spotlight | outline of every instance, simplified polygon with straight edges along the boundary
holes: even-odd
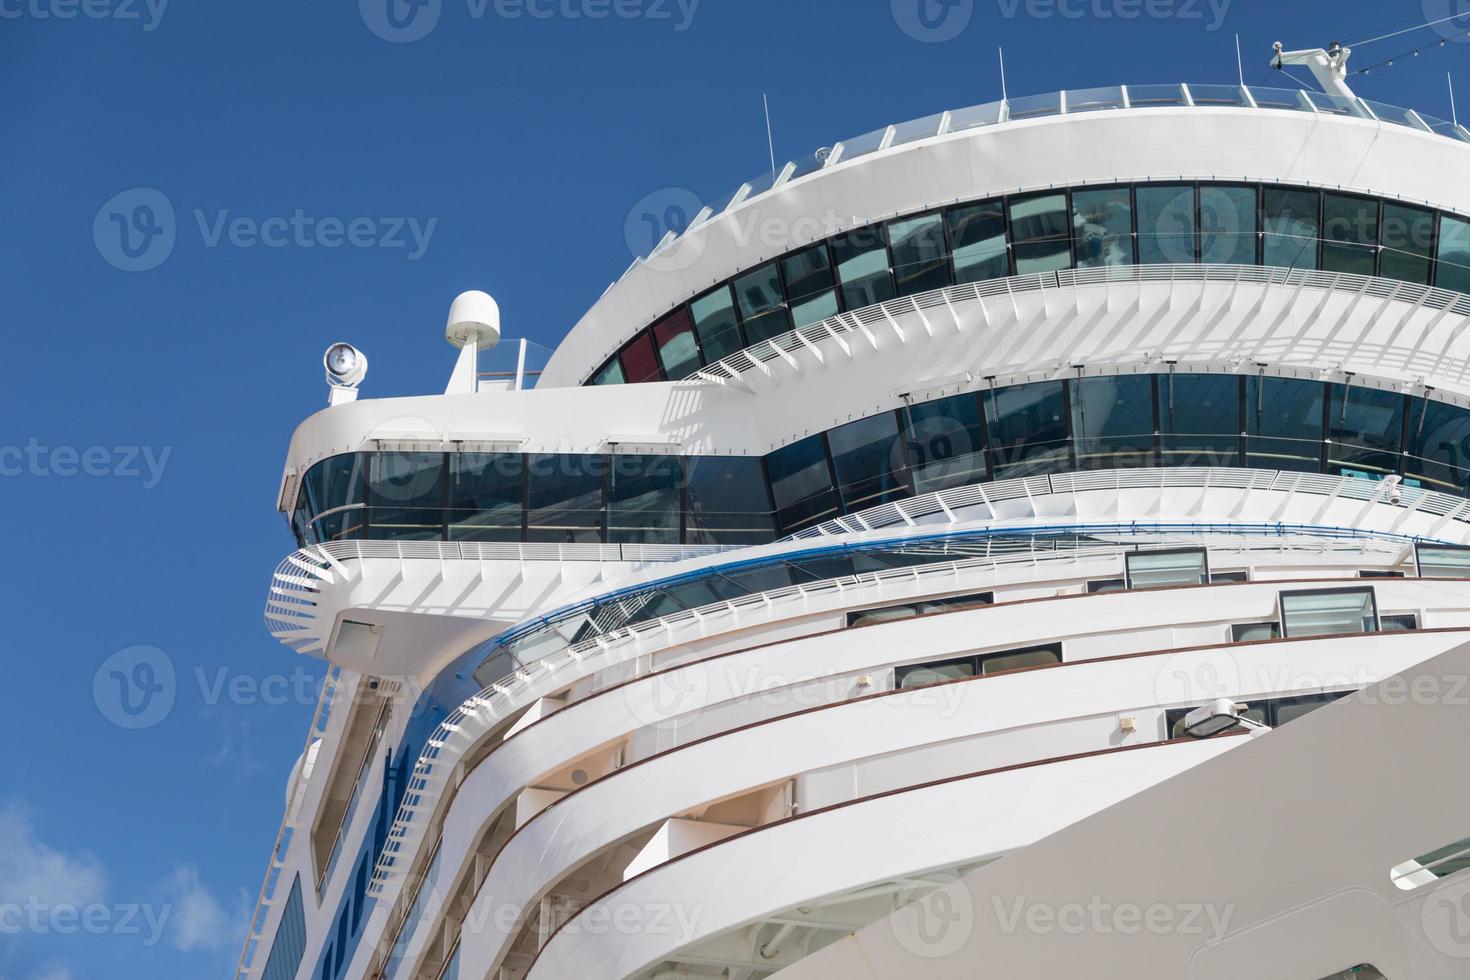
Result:
[[[334,388],[356,388],[365,378],[368,367],[367,357],[348,343],[335,343],[328,348],[323,359],[328,384]]]
[[[1185,717],[1183,727],[1185,734],[1192,738],[1201,739],[1221,734],[1237,727],[1246,727],[1254,733],[1268,731],[1268,727],[1242,716],[1249,706],[1235,703],[1229,699],[1217,699],[1188,713]]]

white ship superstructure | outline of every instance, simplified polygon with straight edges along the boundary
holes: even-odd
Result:
[[[284,644],[331,664],[321,704],[297,770],[238,976],[271,980],[623,980],[961,976],[1092,975],[1231,977],[1454,978],[1461,953],[1429,927],[1433,897],[1462,886],[1457,786],[1393,819],[1376,796],[1455,778],[1470,711],[1369,696],[1400,674],[1449,679],[1470,636],[1470,188],[1470,133],[1456,123],[1342,94],[1213,84],[1127,86],[1018,98],[888,127],[791,164],[707,207],[613,284],[543,365],[530,344],[500,340],[500,311],[484,293],[456,300],[447,333],[460,358],[443,395],[358,400],[365,361],[345,346],[328,356],[334,404],[303,422],[291,442],[279,502],[298,541],[272,582],[266,619]],[[1122,955],[1113,932],[1018,936],[980,896],[1069,898],[1076,887],[1235,908],[1214,933],[1135,936]],[[1269,829],[1300,814],[1346,836],[1344,862],[1283,861],[1218,868],[1210,854],[1273,853]],[[1313,770],[1362,783],[1363,813],[1277,806]],[[1129,861],[1100,876],[1111,832]],[[961,919],[941,914],[960,891],[971,898]],[[1316,906],[1349,889],[1356,904]]]

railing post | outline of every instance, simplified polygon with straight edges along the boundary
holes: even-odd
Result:
[[[524,389],[523,388],[527,347],[527,339],[522,337],[519,341],[518,357],[515,382],[515,390],[519,391]]]

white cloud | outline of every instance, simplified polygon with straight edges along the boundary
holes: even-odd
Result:
[[[244,913],[227,913],[221,904],[202,882],[196,867],[180,864],[163,884],[163,890],[171,909],[168,921],[168,931],[171,943],[182,952],[219,949],[239,941]]]
[[[37,838],[29,812],[16,804],[0,807],[0,841],[6,842],[0,849],[0,903],[26,906],[34,902],[53,907],[66,905],[79,907],[102,902],[106,888],[106,877],[98,859],[86,853],[68,855],[47,845]],[[53,974],[47,974],[41,980],[50,980]],[[66,975],[54,974],[64,980]]]

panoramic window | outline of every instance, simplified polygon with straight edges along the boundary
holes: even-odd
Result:
[[[1078,467],[1084,469],[1110,469],[1155,465],[1153,377],[1149,375],[1121,375],[1109,377],[1085,378],[1073,383],[1072,408]]]
[[[880,227],[874,226],[837,237],[833,241],[833,248],[843,300],[848,309],[857,309],[888,301],[896,297],[887,247]]]
[[[786,533],[837,515],[838,499],[833,486],[824,437],[818,434],[774,451],[767,458],[767,468],[779,526]]]
[[[1329,418],[1331,422],[1331,442],[1329,446],[1329,466],[1333,472],[1362,477],[1379,476],[1397,472],[1403,425],[1404,396],[1400,393],[1356,386],[1332,385]]]
[[[1444,216],[1440,221],[1435,285],[1441,288],[1470,293],[1470,221]]]
[[[372,454],[368,492],[370,536],[375,539],[437,539],[441,537],[445,500],[445,456],[441,453],[384,453]]]
[[[736,457],[699,457],[687,461],[687,519],[686,539],[688,543],[713,545],[762,543],[774,539],[775,533],[766,481],[760,459]]]
[[[1380,276],[1421,284],[1429,284],[1431,275],[1435,224],[1434,212],[1384,202],[1381,232]]]
[[[907,495],[907,484],[903,475],[905,471],[904,448],[900,435],[897,413],[888,412],[836,428],[828,432],[828,441],[843,507],[848,513],[890,501],[900,494]]]
[[[1378,621],[1374,593],[1371,588],[1352,588],[1308,591],[1284,592],[1280,595],[1282,635],[1291,638],[1370,632],[1378,632]]]
[[[1129,553],[1126,557],[1126,580],[1130,589],[1138,589],[1171,586],[1203,585],[1209,581],[1208,560],[1206,550],[1201,548]]]
[[[1249,377],[1247,381],[1246,404],[1247,466],[1275,469],[1320,471],[1322,465],[1324,395],[1322,383],[1297,379]]]
[[[940,213],[892,222],[887,225],[897,295],[904,296],[942,288],[950,285],[943,217]]]
[[[793,326],[799,328],[829,318],[838,312],[834,273],[827,247],[824,243],[782,260],[782,267],[788,290]]]
[[[463,453],[450,456],[449,517],[449,536],[451,540],[478,541],[521,541],[524,510],[524,458],[519,454],[489,454]]]
[[[700,346],[708,363],[713,363],[745,347],[740,331],[730,287],[723,286],[713,292],[694,301],[691,305],[691,316]]]
[[[626,379],[620,362],[615,358],[605,364],[593,377],[591,384],[599,386],[624,384]]]
[[[747,343],[753,345],[791,330],[790,318],[785,304],[777,265],[773,263],[742,276],[733,285],[744,326]]]
[[[1035,667],[1053,665],[1063,662],[1061,644],[1054,643],[995,653],[966,657],[931,663],[904,666],[895,669],[895,687],[904,690],[940,682],[978,676],[987,676]]]
[[[605,456],[561,454],[535,454],[527,458],[528,479],[527,540],[535,542],[595,543],[602,540]]]
[[[1225,264],[1255,264],[1257,260],[1257,189],[1251,186],[1206,185],[1199,190],[1199,221],[1200,261],[1204,263]]]
[[[1238,377],[1227,375],[1180,375],[1172,373],[1157,376],[1157,400],[1160,420],[1162,463],[1169,466],[1236,466],[1240,460],[1240,396],[1241,382]]]
[[[949,234],[952,247],[955,278],[957,285],[1005,277],[1010,274],[1010,258],[1007,244],[1004,202],[998,199],[967,207],[955,209],[948,212]]]
[[[617,543],[678,544],[680,539],[680,460],[673,456],[613,455],[609,468],[608,493],[608,541]]]
[[[990,592],[976,594],[937,598],[856,611],[848,613],[846,623],[849,628],[912,618],[916,616],[942,612],[950,612],[987,606],[993,604],[994,594]]]
[[[1076,246],[1076,264],[1078,268],[1134,264],[1134,253],[1132,207],[1132,191],[1126,187],[1073,192],[1073,221]]]
[[[1324,271],[1349,273],[1372,276],[1375,272],[1379,234],[1378,219],[1379,205],[1377,201],[1351,196],[1328,193],[1323,195],[1322,226],[1322,267]]]
[[[1144,264],[1194,263],[1196,259],[1195,191],[1192,185],[1147,185],[1136,188],[1138,245],[1139,262]]]
[[[989,396],[986,409],[991,429],[990,437],[995,478],[1002,479],[1061,469],[1066,466],[1069,452],[1069,437],[1065,386],[1060,380],[1015,386],[994,391]]]
[[[915,492],[927,493],[982,481],[986,477],[985,446],[979,401],[974,394],[966,394],[911,406],[905,410],[906,427],[904,437],[907,441]]]
[[[620,352],[619,357],[626,382],[632,384],[662,381],[662,376],[651,336],[645,332],[631,339]]]
[[[367,454],[346,454],[329,458],[312,467],[304,478],[300,498],[306,509],[298,513],[297,522],[304,536],[308,524],[315,518],[315,538],[323,542],[361,535],[364,516],[361,506],[365,502],[366,482],[365,465]]]
[[[701,368],[699,350],[688,309],[680,309],[653,327],[653,337],[665,376],[672,381],[682,380]]]
[[[1415,398],[1408,436],[1409,456],[1405,461],[1406,477],[1431,485],[1435,489],[1464,495],[1470,480],[1470,411],[1444,402]]]
[[[1010,227],[1017,275],[1026,275],[1068,268],[1072,264],[1070,225],[1066,193],[1053,193],[1010,199]]]
[[[1316,269],[1320,195],[1314,192],[1271,187],[1263,189],[1263,262],[1268,265],[1305,269]]]

